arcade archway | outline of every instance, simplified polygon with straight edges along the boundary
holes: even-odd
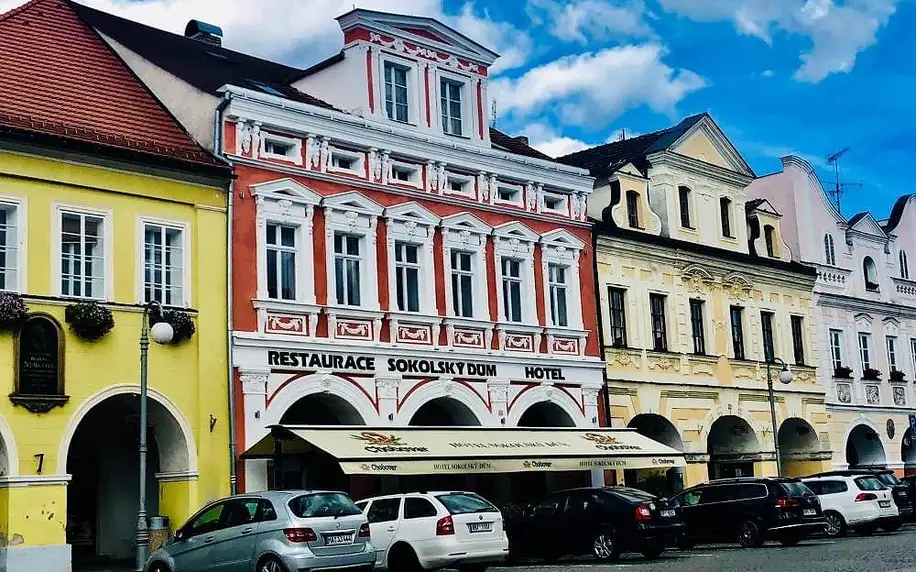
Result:
[[[747,421],[740,417],[732,415],[727,415],[717,419],[710,428],[707,439],[707,450],[710,457],[708,468],[709,479],[754,476],[754,462],[761,460],[760,446],[756,433]]]
[[[518,427],[575,427],[576,425],[570,415],[559,406],[551,402],[546,401],[533,404],[525,410],[519,419]]]
[[[884,468],[888,462],[885,450],[880,438],[876,431],[867,425],[859,424],[850,431],[846,443],[846,460],[850,468]]]
[[[815,459],[820,452],[821,446],[816,432],[808,422],[800,418],[787,418],[781,425],[777,434],[782,464],[782,475],[800,477],[815,473],[822,469],[820,462]]]
[[[681,491],[684,487],[684,468],[679,467],[667,469],[653,469],[629,470],[624,472],[625,483],[629,486],[633,486],[659,496],[669,496]],[[641,434],[670,447],[680,451],[684,451],[684,444],[680,434],[674,424],[662,415],[654,414],[640,414],[633,417],[627,426]]]
[[[582,472],[563,472],[528,472],[502,476],[488,481],[477,480],[493,498],[516,502],[525,502],[530,500],[543,498],[549,491],[589,485]],[[551,401],[539,401],[528,406],[518,419],[518,427],[576,427],[575,420],[559,405]]]
[[[480,426],[481,422],[470,408],[459,400],[447,397],[440,397],[427,402],[421,406],[411,418],[409,425],[414,426]]]

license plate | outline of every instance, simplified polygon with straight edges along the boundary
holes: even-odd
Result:
[[[661,510],[660,515],[661,513],[661,517],[666,518],[671,518],[675,516],[675,512],[676,511],[668,509],[670,510]]]
[[[493,527],[493,522],[476,522],[474,523],[468,523],[469,532],[472,533],[487,532],[491,532]]]
[[[891,505],[891,501],[883,500],[881,501],[879,501],[879,506],[882,508],[889,508]]]
[[[352,536],[349,534],[340,534],[336,535],[329,535],[325,536],[325,546],[334,546],[341,545],[350,544],[352,540]]]
[[[812,516],[816,515],[816,510],[814,509],[804,509],[803,511],[803,515],[806,516]]]

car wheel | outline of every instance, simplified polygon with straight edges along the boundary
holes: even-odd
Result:
[[[148,570],[148,572],[170,572],[168,568],[165,564],[160,563],[156,563],[152,564]]]
[[[393,571],[416,572],[423,570],[414,551],[408,544],[397,544],[390,550],[388,558],[388,569]]]
[[[739,524],[738,531],[738,541],[741,546],[745,548],[756,548],[762,546],[763,542],[763,535],[758,524],[752,520],[745,520]]]
[[[600,561],[608,562],[609,561],[614,561],[620,557],[620,549],[618,545],[615,532],[613,528],[607,528],[598,533],[593,540],[592,549],[594,556]]]
[[[881,525],[882,529],[888,532],[893,532],[899,530],[902,524],[901,520],[897,519],[897,520],[890,521],[886,523]]]
[[[825,533],[828,537],[835,538],[841,537],[845,535],[847,527],[845,520],[842,515],[835,511],[826,511],[824,515],[826,523],[825,526]]]
[[[790,547],[798,545],[802,539],[802,536],[786,536],[779,538],[779,542],[784,546]]]
[[[272,556],[267,556],[260,560],[256,568],[257,572],[287,572],[286,566],[276,558]]]
[[[643,556],[647,559],[653,559],[657,558],[664,552],[665,548],[663,545],[658,545],[647,548],[642,551]]]

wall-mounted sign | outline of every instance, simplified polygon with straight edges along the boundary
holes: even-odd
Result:
[[[64,405],[70,398],[64,394],[64,337],[61,327],[53,317],[43,314],[35,314],[27,317],[18,333],[16,343],[16,370],[15,391],[9,396],[12,402],[36,413],[44,413],[55,407]]]

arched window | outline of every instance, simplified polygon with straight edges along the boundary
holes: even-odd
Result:
[[[769,257],[774,258],[778,255],[776,254],[775,239],[775,228],[769,224],[764,227],[764,235],[766,247],[767,255]]]
[[[691,190],[685,186],[680,186],[678,189],[681,226],[685,228],[694,228],[691,219]]]
[[[626,202],[629,227],[633,228],[640,228],[639,205],[639,193],[631,190],[626,192]]]
[[[900,277],[904,279],[909,279],[908,261],[907,256],[905,250],[901,249],[899,252]]]
[[[867,291],[878,291],[879,289],[877,268],[872,258],[865,256],[863,263],[863,272]]]
[[[727,197],[720,197],[720,212],[722,236],[729,238],[733,238],[731,230],[731,216],[732,207],[731,209],[732,201]]]
[[[826,265],[835,266],[836,264],[834,242],[832,235],[826,234],[824,238],[825,261]]]

